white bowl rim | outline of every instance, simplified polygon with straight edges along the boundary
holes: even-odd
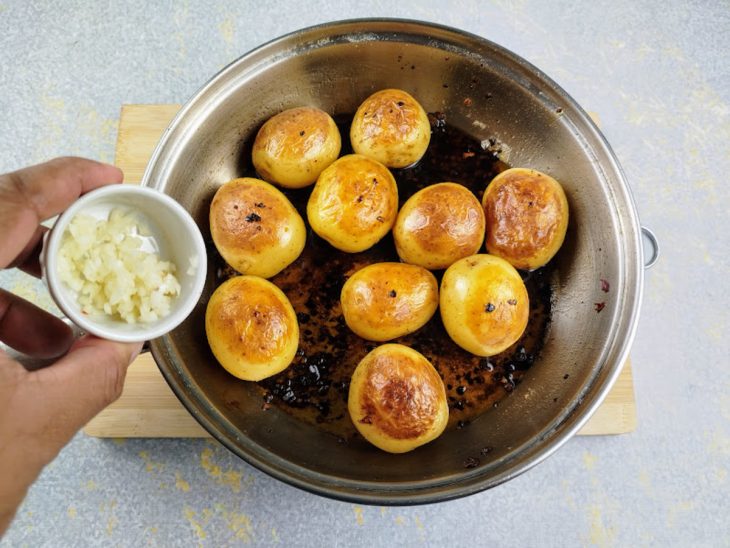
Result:
[[[62,313],[82,330],[104,339],[120,342],[139,342],[156,338],[168,333],[186,319],[198,303],[204,287],[207,271],[207,256],[205,244],[198,226],[187,211],[175,200],[166,194],[152,188],[129,184],[110,184],[93,190],[84,194],[60,214],[52,228],[46,235],[41,256],[42,275],[52,298]],[[101,199],[125,195],[142,195],[173,212],[189,230],[192,239],[191,244],[198,257],[192,288],[188,294],[179,296],[183,301],[179,308],[156,322],[149,324],[140,323],[138,329],[131,329],[121,333],[102,325],[77,311],[72,304],[62,283],[56,275],[57,269],[57,254],[63,234],[70,222],[76,215],[90,204]]]

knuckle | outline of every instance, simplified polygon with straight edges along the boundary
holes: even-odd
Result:
[[[13,172],[5,175],[5,184],[8,186],[11,193],[22,201],[23,205],[29,205],[27,189],[25,182],[20,172]]]
[[[103,403],[106,406],[116,401],[121,395],[123,390],[126,373],[126,359],[121,352],[116,352],[105,370],[103,392]]]
[[[116,401],[121,395],[124,384],[125,373],[122,367],[111,367],[107,369],[105,377],[103,395],[103,403],[106,406]]]

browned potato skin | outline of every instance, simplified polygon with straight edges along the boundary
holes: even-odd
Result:
[[[291,203],[279,190],[264,181],[252,178],[241,178],[230,181],[219,188],[212,201],[210,211],[210,227],[213,241],[224,260],[238,272],[269,278],[281,271],[298,257],[304,248],[306,231],[303,220]]]
[[[505,260],[492,255],[481,254],[461,259],[447,269],[442,279],[440,291],[440,310],[445,329],[454,342],[472,354],[487,357],[497,354],[505,350],[519,339],[527,326],[529,314],[529,300],[527,290],[518,272]]]
[[[521,168],[512,168],[501,173],[493,179],[485,191],[482,202],[485,211],[487,226],[486,247],[490,254],[500,256],[517,268],[525,270],[533,270],[545,265],[550,261],[560,248],[564,240],[568,224],[569,213],[567,200],[561,185],[553,178],[536,170]]]
[[[417,163],[425,153],[430,141],[431,130],[427,114],[420,104],[407,92],[397,89],[386,89],[375,93],[366,99],[357,110],[350,128],[350,138],[353,150],[357,153],[371,157],[392,168],[402,168]]]
[[[359,336],[369,340],[381,342],[394,339],[416,331],[428,322],[438,308],[438,285],[434,275],[422,267],[400,263],[375,263],[358,271],[350,277],[344,285],[341,294],[341,302],[343,314],[348,327]]]
[[[341,138],[334,120],[324,111],[311,107],[300,107],[283,111],[269,119],[260,129],[255,139],[252,152],[252,159],[254,166],[263,179],[287,188],[302,188],[313,184],[324,169],[337,159],[341,148]]]
[[[396,182],[393,176],[385,166],[373,159],[361,155],[354,154],[343,156],[322,172],[310,196],[307,206],[307,216],[313,230],[332,245],[340,250],[351,253],[363,251],[371,247],[386,235],[392,227],[398,212],[398,191]]]
[[[415,194],[404,204],[398,215],[393,231],[397,253],[404,262],[421,266],[428,269],[443,269],[462,258],[477,253],[483,243],[485,228],[485,219],[483,210],[474,194],[462,185],[450,182],[445,182],[426,187]]]
[[[371,351],[358,365],[351,379],[348,401],[349,414],[356,428],[369,442],[381,449],[393,453],[407,452],[436,438],[443,432],[448,421],[448,409],[446,391],[442,380],[437,371],[425,357],[413,349],[397,344],[385,344]]]
[[[275,374],[285,369],[293,360],[298,347],[299,331],[296,315],[287,297],[276,286],[264,279],[253,276],[238,276],[228,280],[215,290],[207,305],[205,323],[208,342],[215,357],[228,372],[242,380],[257,381]]]

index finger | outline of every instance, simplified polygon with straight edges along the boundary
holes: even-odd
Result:
[[[120,183],[123,179],[123,173],[116,167],[91,160],[71,157],[63,157],[0,176],[0,233],[4,236],[0,248],[0,268],[7,266],[22,252],[33,237],[40,222],[60,213],[84,193],[107,184]]]

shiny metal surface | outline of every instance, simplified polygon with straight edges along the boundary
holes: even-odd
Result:
[[[651,251],[648,257],[645,257],[644,268],[648,269],[654,266],[658,260],[661,254],[659,242],[654,232],[647,227],[641,225],[641,232],[645,240],[649,244]]]
[[[334,437],[306,426],[274,408],[262,414],[261,401],[248,384],[236,381],[215,362],[205,339],[204,313],[215,275],[211,268],[201,301],[183,326],[152,343],[152,352],[175,393],[206,429],[237,455],[283,481],[326,496],[376,504],[416,504],[464,496],[504,482],[546,458],[579,429],[605,397],[626,358],[636,327],[643,282],[643,260],[638,217],[625,179],[612,151],[585,112],[540,70],[491,42],[453,29],[399,20],[360,20],[329,24],[299,31],[259,47],[222,70],[187,103],[165,133],[149,164],[143,183],[168,193],[189,210],[208,238],[208,207],[217,187],[238,174],[250,161],[250,141],[261,123],[284,108],[311,104],[333,113],[351,113],[366,96],[380,88],[401,87],[416,96],[428,111],[444,111],[448,121],[480,139],[494,138],[501,145],[503,159],[514,166],[532,167],[549,173],[563,184],[572,210],[566,242],[554,261],[558,261],[552,324],[542,355],[513,394],[463,430],[450,431],[434,442],[405,455],[389,455],[362,443],[339,444]],[[610,281],[610,293],[601,291],[601,278]],[[465,468],[468,458],[480,459],[477,467]],[[600,314],[593,303],[606,302]]]

